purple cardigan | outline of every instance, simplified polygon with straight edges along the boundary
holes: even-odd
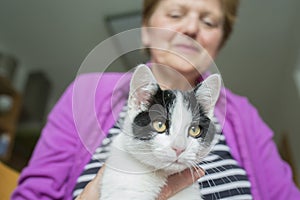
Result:
[[[129,87],[130,75],[118,73],[92,73],[79,76],[67,89],[55,106],[49,116],[28,166],[21,173],[18,186],[12,195],[12,199],[44,200],[49,199],[72,199],[72,192],[78,177],[86,164],[90,160],[91,155],[113,125],[119,113],[127,98]],[[217,118],[219,108],[225,105],[227,110],[223,131],[233,156],[247,172],[251,185],[251,191],[255,200],[287,200],[300,199],[300,192],[292,181],[291,169],[280,157],[272,139],[273,133],[260,118],[255,108],[248,102],[246,98],[235,95],[228,90],[224,89],[221,94],[226,96],[226,104],[218,102],[216,108]]]

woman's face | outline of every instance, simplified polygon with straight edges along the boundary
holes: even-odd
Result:
[[[144,27],[142,35],[144,45],[150,47],[151,57],[152,62],[172,67],[183,74],[196,72],[194,66],[201,72],[205,71],[208,66],[204,64],[207,60],[206,52],[214,59],[216,55],[223,36],[223,12],[219,0],[161,0],[161,1],[147,23]],[[201,47],[201,46],[207,51],[205,52]]]

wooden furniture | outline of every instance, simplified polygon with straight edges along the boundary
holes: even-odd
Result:
[[[8,144],[0,144],[2,148],[2,153],[0,156],[0,160],[3,161],[7,161],[10,159],[11,153],[13,147],[16,129],[16,127],[18,120],[19,115],[21,108],[21,96],[14,88],[11,83],[8,79],[4,77],[0,77],[0,95],[7,95],[11,97],[12,99],[12,105],[11,109],[5,112],[1,112],[0,115],[0,138],[5,138],[7,143]],[[3,152],[3,148],[5,148],[4,150]]]
[[[282,132],[281,135],[280,142],[279,140],[278,146],[279,152],[281,156],[290,166],[292,170],[293,174],[293,179],[296,185],[300,188],[300,184],[298,181],[298,177],[296,163],[294,159],[291,147],[290,142],[289,134],[286,132]]]
[[[11,195],[13,191],[16,187],[17,185],[17,181],[19,177],[19,173],[9,167],[1,162],[0,163],[0,178],[1,176],[0,183],[0,196],[2,200],[9,200]]]

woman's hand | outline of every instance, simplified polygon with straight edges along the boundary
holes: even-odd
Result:
[[[201,177],[205,174],[203,169],[200,168],[195,171],[191,171],[194,173],[192,174],[190,169],[187,169],[180,173],[169,176],[167,182],[166,186],[162,188],[162,190],[157,200],[166,200],[185,188],[189,186],[195,182]]]
[[[205,174],[204,173],[203,169],[198,169],[197,171],[193,171],[192,175],[190,169],[187,169],[183,171],[183,172],[169,176],[167,182],[166,186],[164,187],[163,188],[157,200],[166,200],[174,195],[183,189],[189,186],[199,179],[201,177]],[[102,175],[105,167],[103,166],[99,171],[96,176],[91,182],[87,184],[83,191],[75,200],[98,200],[100,197],[100,189],[99,187]]]
[[[104,164],[98,172],[96,176],[93,180],[89,182],[81,193],[75,200],[99,200],[100,198],[100,183],[105,166],[104,167]]]

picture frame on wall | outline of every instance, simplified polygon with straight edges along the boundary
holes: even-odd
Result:
[[[142,23],[141,12],[136,11],[120,14],[105,17],[105,23],[109,33],[111,37],[115,36],[114,45],[117,51],[120,51],[121,56],[118,58],[125,67],[128,70],[142,63],[146,63],[149,59],[149,57],[146,53],[143,46],[141,39],[141,27]],[[134,50],[123,54],[121,52],[127,51],[128,47],[139,47]]]

